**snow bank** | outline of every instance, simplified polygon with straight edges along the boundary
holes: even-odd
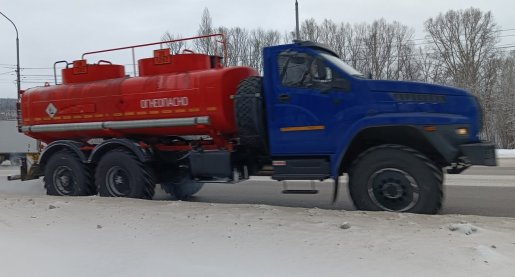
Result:
[[[355,212],[315,209],[278,207],[262,205],[238,205],[120,199],[93,197],[74,198],[41,196],[37,197],[5,195],[0,200],[0,266],[4,276],[319,276],[512,276],[515,269],[515,219],[457,215],[431,216],[377,212]],[[466,230],[473,227],[476,231],[467,235]]]
[[[12,166],[12,164],[10,160],[4,160],[4,161],[0,163],[0,166],[4,167],[8,167]]]
[[[500,158],[515,158],[515,149],[497,149],[496,152],[497,157]]]

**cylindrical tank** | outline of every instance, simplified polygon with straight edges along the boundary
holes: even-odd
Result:
[[[228,137],[236,136],[236,130],[232,97],[235,93],[240,81],[250,76],[259,75],[253,68],[241,67],[213,68],[183,72],[175,66],[168,74],[165,70],[155,70],[157,75],[150,75],[153,70],[146,69],[146,75],[142,77],[121,77],[118,67],[107,65],[117,70],[116,74],[107,74],[109,79],[92,81],[79,75],[84,81],[68,78],[68,84],[32,88],[23,92],[21,100],[23,133],[47,143],[62,139],[79,139],[117,137],[152,137],[186,135],[209,135],[214,133]],[[88,70],[75,70],[81,74],[94,73],[92,67]],[[108,69],[96,65],[96,68]]]

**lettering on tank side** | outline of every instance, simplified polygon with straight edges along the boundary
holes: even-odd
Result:
[[[148,99],[144,99],[140,100],[140,106],[142,109],[155,108],[173,107],[188,106],[189,104],[189,98],[187,97],[173,97],[171,98],[164,98]]]

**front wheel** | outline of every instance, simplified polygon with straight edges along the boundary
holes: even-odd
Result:
[[[361,154],[353,164],[349,172],[349,189],[351,197],[356,207],[361,210],[406,212],[430,214],[434,214],[441,208],[443,196],[442,187],[443,178],[438,168],[424,155],[413,149],[398,145],[381,145],[370,149]]]

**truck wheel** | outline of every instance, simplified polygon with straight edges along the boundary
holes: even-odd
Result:
[[[186,200],[190,198],[201,190],[204,184],[196,181],[192,179],[189,175],[188,171],[184,168],[180,168],[176,173],[177,177],[172,180],[161,184],[162,189],[169,194],[170,194],[173,200]]]
[[[190,198],[201,190],[204,184],[193,180],[188,178],[184,178],[181,182],[169,182],[161,184],[164,191],[171,195],[173,200],[186,200]]]
[[[267,147],[266,141],[267,137],[265,124],[263,96],[262,89],[262,77],[254,76],[245,79],[240,82],[235,98],[234,105],[237,128],[240,139],[240,144],[249,148],[259,153],[266,153]]]
[[[95,178],[95,182],[100,196],[109,197],[124,197],[146,199],[152,199],[154,192],[154,188],[153,175],[151,169],[146,165],[140,161],[131,153],[122,149],[115,149],[105,154],[100,161],[96,169]]]
[[[92,180],[91,172],[88,166],[80,161],[80,159],[72,152],[65,150],[58,152],[51,156],[45,166],[44,173],[44,181],[46,190],[48,195],[67,196],[86,196],[95,194],[95,191]]]
[[[357,209],[376,211],[380,210],[389,211],[434,214],[441,208],[443,195],[442,184],[443,180],[439,169],[424,155],[413,149],[398,145],[381,145],[367,150],[355,160],[349,172],[349,189],[351,197]]]

